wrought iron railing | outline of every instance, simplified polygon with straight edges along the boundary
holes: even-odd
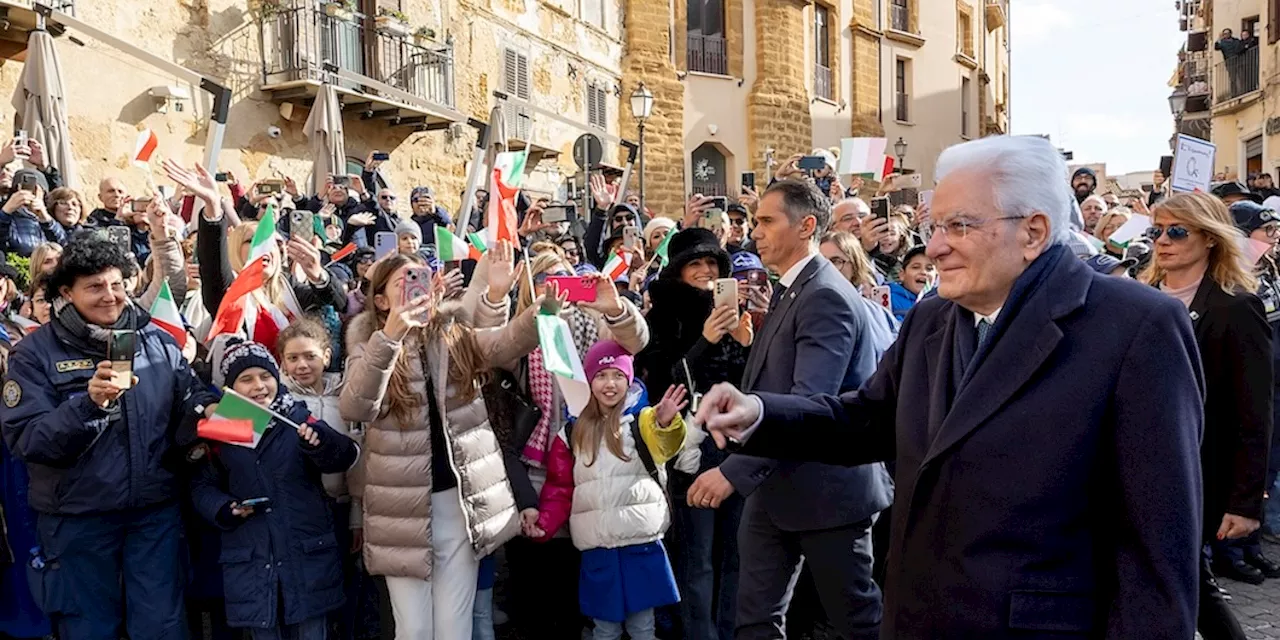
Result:
[[[722,75],[728,75],[725,37],[717,35],[705,35],[691,31],[687,38],[687,63],[690,71]]]
[[[834,99],[832,72],[831,68],[818,64],[814,64],[814,91],[816,96],[823,99],[830,100]]]
[[[1225,58],[1216,64],[1214,68],[1214,93],[1219,103],[1233,99],[1258,90],[1260,77],[1259,58],[1259,49],[1256,45],[1246,49],[1238,55]]]
[[[454,107],[454,62],[451,45],[427,46],[419,45],[410,34],[407,26],[394,30],[378,25],[376,20],[359,13],[327,9],[325,5],[302,4],[306,0],[298,0],[300,4],[278,7],[262,19],[263,82],[269,85],[301,80],[332,81],[342,86],[373,94],[379,93],[376,88],[347,80],[334,80],[325,67],[330,65],[393,87],[426,101]]]
[[[891,28],[897,31],[906,32],[910,32],[909,7],[897,4],[892,4],[890,8],[891,24]]]
[[[693,188],[692,192],[698,194],[705,196],[727,196],[728,192],[725,184],[721,182],[709,181],[701,181],[694,179],[692,183]]]

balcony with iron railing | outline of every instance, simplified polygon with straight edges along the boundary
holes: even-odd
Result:
[[[728,75],[726,48],[726,39],[721,35],[707,35],[690,31],[687,37],[687,62],[689,71],[719,75]]]
[[[0,60],[9,60],[24,61],[30,32],[37,29],[42,24],[38,17],[37,4],[57,11],[75,17],[75,0],[40,0],[36,2],[32,0],[0,0],[0,45]],[[61,36],[65,30],[61,25],[53,24],[48,30],[55,36]]]
[[[890,28],[897,31],[906,32],[910,32],[910,22],[909,7],[893,3],[890,7]]]
[[[429,42],[410,33],[408,25],[382,17],[377,19],[345,10],[338,5],[313,5],[304,0],[294,0],[298,3],[278,6],[262,17],[263,88],[278,101],[305,101],[313,97],[321,84],[332,83],[344,94],[344,105],[366,104],[365,116],[386,118],[395,124],[433,125],[442,120],[459,121],[454,108],[454,63],[452,45]]]
[[[1220,104],[1246,96],[1259,90],[1260,83],[1259,48],[1255,46],[1246,49],[1238,55],[1224,58],[1214,65],[1213,74],[1213,94],[1216,98],[1215,103]]]
[[[834,100],[833,81],[833,76],[831,68],[823,65],[814,63],[814,95],[819,98],[830,101]]]

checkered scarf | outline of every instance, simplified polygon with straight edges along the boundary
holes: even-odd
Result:
[[[546,455],[549,450],[553,433],[551,428],[553,415],[557,415],[560,404],[554,375],[545,369],[542,348],[538,346],[528,357],[528,386],[532,401],[541,411],[541,417],[525,445],[521,459],[532,468],[545,468]],[[579,354],[584,354],[599,339],[599,329],[594,317],[582,310],[574,307],[565,316]]]

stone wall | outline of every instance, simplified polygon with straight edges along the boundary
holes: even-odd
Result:
[[[882,33],[875,28],[874,13],[876,0],[854,0],[851,24],[852,41],[852,59],[850,63],[852,76],[852,94],[850,98],[852,125],[852,135],[856,137],[879,137],[884,135],[884,127],[880,120],[881,107],[880,100],[880,54]]]
[[[660,214],[679,218],[683,209],[685,152],[683,127],[684,85],[678,78],[672,56],[669,22],[671,10],[667,0],[629,0],[624,20],[625,54],[623,61],[623,86],[628,88],[628,93],[641,82],[653,93],[655,100],[645,131],[645,202],[647,207]],[[624,138],[638,139],[636,121],[627,101],[619,122]],[[635,188],[638,184],[634,179],[630,187]],[[682,34],[678,42],[685,41]]]
[[[795,0],[756,0],[755,23],[769,27],[756,30],[756,77],[748,97],[747,114],[749,131],[750,167],[762,176],[766,175],[764,160],[766,148],[773,148],[779,163],[794,153],[808,153],[812,148],[812,124],[809,95],[804,79],[805,75],[795,72],[807,68],[805,54],[806,33],[810,26],[805,20],[804,4]]]

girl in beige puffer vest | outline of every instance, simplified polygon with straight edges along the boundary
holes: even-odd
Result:
[[[533,308],[499,329],[473,329],[457,319],[462,314],[457,306],[436,304],[434,294],[402,304],[403,282],[412,271],[423,281],[425,265],[415,256],[393,256],[376,265],[371,273],[368,307],[348,328],[346,380],[339,402],[343,419],[366,423],[362,459],[348,479],[352,495],[363,502],[364,558],[369,573],[385,576],[399,639],[470,638],[479,560],[520,532],[520,522],[498,443],[490,427],[480,389],[490,367],[510,366],[538,345]],[[511,248],[503,244],[489,255],[488,289],[473,312],[476,327],[504,325],[508,294],[515,279]]]

